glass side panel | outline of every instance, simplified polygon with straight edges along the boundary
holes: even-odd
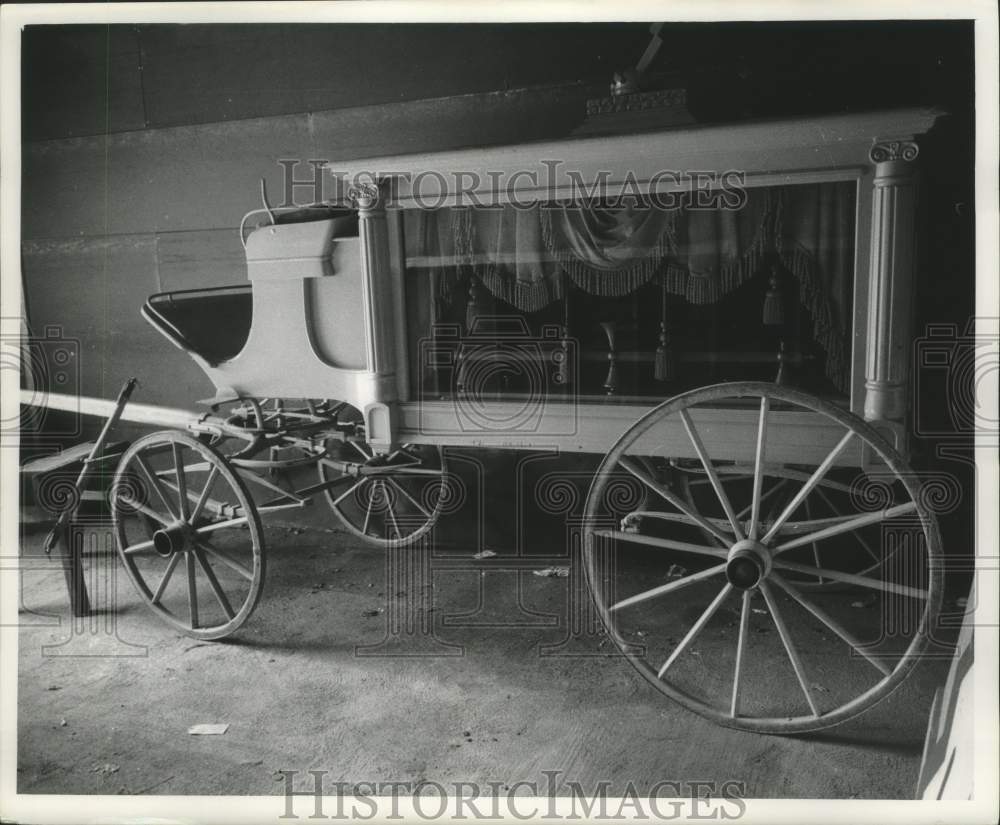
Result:
[[[727,380],[775,380],[780,366],[784,383],[831,398],[847,397],[850,369],[856,185],[844,182],[749,189],[737,208],[665,209],[647,202],[540,203],[527,207],[411,209],[404,212],[408,352],[413,398],[431,399],[472,392],[484,400],[529,395],[552,398],[655,401],[694,387]]]

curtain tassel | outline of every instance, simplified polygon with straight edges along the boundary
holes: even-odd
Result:
[[[773,267],[769,280],[769,286],[764,299],[763,306],[762,321],[765,326],[779,326],[784,324],[783,297],[781,292],[777,269]]]
[[[466,335],[472,334],[476,326],[476,321],[481,312],[481,288],[478,280],[475,276],[471,276],[469,282],[469,287],[466,311]]]
[[[676,362],[674,354],[665,325],[661,325],[659,344],[655,352],[654,367],[654,380],[662,382],[669,382],[676,379]]]
[[[666,276],[662,276],[661,281],[662,294],[661,303],[661,315],[659,337],[659,342],[655,351],[654,362],[654,380],[661,382],[670,382],[676,378],[676,360],[671,341],[667,317],[667,285]]]

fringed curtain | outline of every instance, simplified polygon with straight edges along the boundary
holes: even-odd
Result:
[[[554,207],[538,209],[545,250],[578,287],[589,293],[607,297],[619,297],[630,293],[650,280],[659,269],[664,259],[676,251],[675,228],[678,212],[652,209],[588,209],[576,207]]]
[[[682,214],[678,229],[678,247],[675,254],[667,263],[664,274],[668,291],[684,297],[688,302],[701,305],[715,303],[746,282],[758,272],[764,257],[774,246],[776,199],[772,189],[749,191],[746,203],[741,210],[688,210]]]
[[[494,296],[526,312],[537,311],[563,295],[560,265],[544,249],[538,204],[529,209],[511,208],[478,210],[466,208],[452,210],[452,223],[455,234],[455,254],[462,264],[468,266]]]
[[[780,208],[776,215],[776,238],[777,252],[784,267],[796,277],[799,302],[811,314],[814,340],[826,351],[826,374],[839,389],[847,391],[850,371],[849,354],[850,305],[854,267],[854,229],[855,213],[852,184],[846,183],[785,187],[779,190]]]
[[[487,209],[457,208],[406,211],[407,265],[430,270],[434,300],[450,303],[464,271],[473,273],[493,296],[525,312],[535,312],[563,295],[564,274],[575,286],[591,294],[612,297],[627,295],[661,273],[668,291],[694,304],[714,304],[759,273],[766,255],[775,256],[796,281],[799,302],[811,314],[814,340],[826,352],[826,373],[836,386],[845,390],[849,374],[847,326],[853,269],[853,191],[851,185],[834,183],[749,190],[746,204],[739,210],[663,210],[652,208],[599,209],[552,205]],[[440,311],[428,307],[429,320],[435,319]]]

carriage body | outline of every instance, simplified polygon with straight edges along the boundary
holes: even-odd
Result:
[[[555,388],[559,339],[576,337],[572,323],[550,333],[524,327],[521,367],[533,374],[535,398],[491,389],[473,400],[481,415],[467,401],[472,394],[454,377],[429,391],[420,383],[429,362],[495,346],[503,336],[479,337],[461,320],[452,333],[413,328],[415,285],[431,265],[460,267],[456,261],[419,260],[410,237],[420,213],[500,209],[554,203],[580,195],[581,185],[601,180],[603,197],[615,197],[639,189],[665,198],[691,188],[691,179],[677,179],[693,170],[718,170],[709,186],[719,189],[720,173],[739,173],[740,184],[753,196],[795,187],[838,186],[849,193],[850,232],[839,253],[848,265],[840,316],[840,379],[819,394],[871,422],[905,454],[912,273],[915,138],[929,129],[939,112],[904,110],[757,124],[691,127],[638,135],[579,138],[557,142],[365,160],[335,168],[346,181],[369,180],[377,169],[381,186],[361,196],[357,231],[346,217],[261,226],[249,235],[246,246],[250,290],[233,289],[205,296],[204,301],[232,302],[213,316],[216,323],[238,318],[242,347],[229,346],[220,358],[188,344],[161,321],[156,326],[191,354],[216,386],[218,399],[241,396],[338,399],[364,411],[369,440],[379,452],[403,442],[517,448],[538,442],[563,451],[604,452],[617,436],[651,406],[689,386],[649,382],[641,393],[610,392],[598,385]],[[822,424],[804,415],[778,415],[777,460],[820,459],[832,446]],[[711,412],[704,422],[733,458],[751,458],[754,412],[732,409]],[[757,353],[758,370],[738,376],[766,381],[777,371],[779,356],[776,351]],[[682,432],[665,448],[669,454],[695,458]],[[578,362],[608,359],[610,352],[585,352],[577,345]],[[181,296],[151,298],[146,317]],[[850,451],[841,460],[861,466],[866,457]],[[648,345],[641,369],[652,372],[652,344]],[[516,304],[500,310],[524,319]],[[703,364],[720,355],[703,353]]]
[[[271,211],[245,239],[248,285],[152,296],[142,311],[149,322],[196,361],[216,387],[211,416],[163,415],[164,424],[189,431],[154,434],[134,443],[121,460],[112,495],[119,553],[143,600],[169,624],[200,638],[222,638],[240,629],[259,599],[265,570],[260,515],[302,506],[321,493],[350,533],[385,548],[415,545],[456,502],[444,450],[479,447],[603,454],[571,545],[608,637],[657,690],[723,725],[764,732],[812,731],[850,718],[890,694],[915,665],[940,606],[942,581],[936,520],[906,459],[917,138],[931,128],[939,112],[913,109],[762,123],[710,126],[358,161],[333,170],[350,188],[350,206],[292,215]],[[771,673],[762,671],[763,698],[745,695],[743,664],[754,613],[770,615],[809,708],[765,708]],[[683,654],[729,598],[742,594],[732,681],[711,689],[702,671],[685,683]],[[805,674],[809,667],[781,616],[794,601],[850,651],[819,663],[832,683],[858,663],[881,673],[874,685],[849,679],[817,698]],[[860,640],[850,621],[802,595],[844,585],[865,588],[883,601],[881,612],[909,610],[908,638]],[[680,641],[673,635],[680,597],[665,612],[646,608],[683,587],[691,599],[715,577],[726,582]],[[213,620],[199,612],[199,571],[221,611]],[[188,587],[167,607],[168,584],[184,558]],[[125,420],[155,421],[155,412],[132,405],[116,411]],[[649,201],[677,195],[686,207],[672,215]],[[218,564],[235,576],[239,600],[227,597]],[[286,479],[315,466],[320,480],[304,486]],[[677,552],[693,565],[674,582]],[[641,643],[627,634],[642,623]]]

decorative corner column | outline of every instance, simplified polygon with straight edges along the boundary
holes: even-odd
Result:
[[[348,195],[354,207],[358,210],[362,276],[362,302],[361,313],[365,336],[366,386],[360,387],[367,441],[377,452],[388,452],[394,447],[397,425],[395,359],[395,323],[390,276],[390,255],[385,207],[385,194],[381,181],[361,182],[350,189]]]
[[[876,141],[870,150],[869,157],[874,166],[870,272],[869,277],[867,347],[864,416],[869,421],[902,422],[905,417],[910,363],[916,192],[915,161],[918,154],[917,144],[911,140]]]

